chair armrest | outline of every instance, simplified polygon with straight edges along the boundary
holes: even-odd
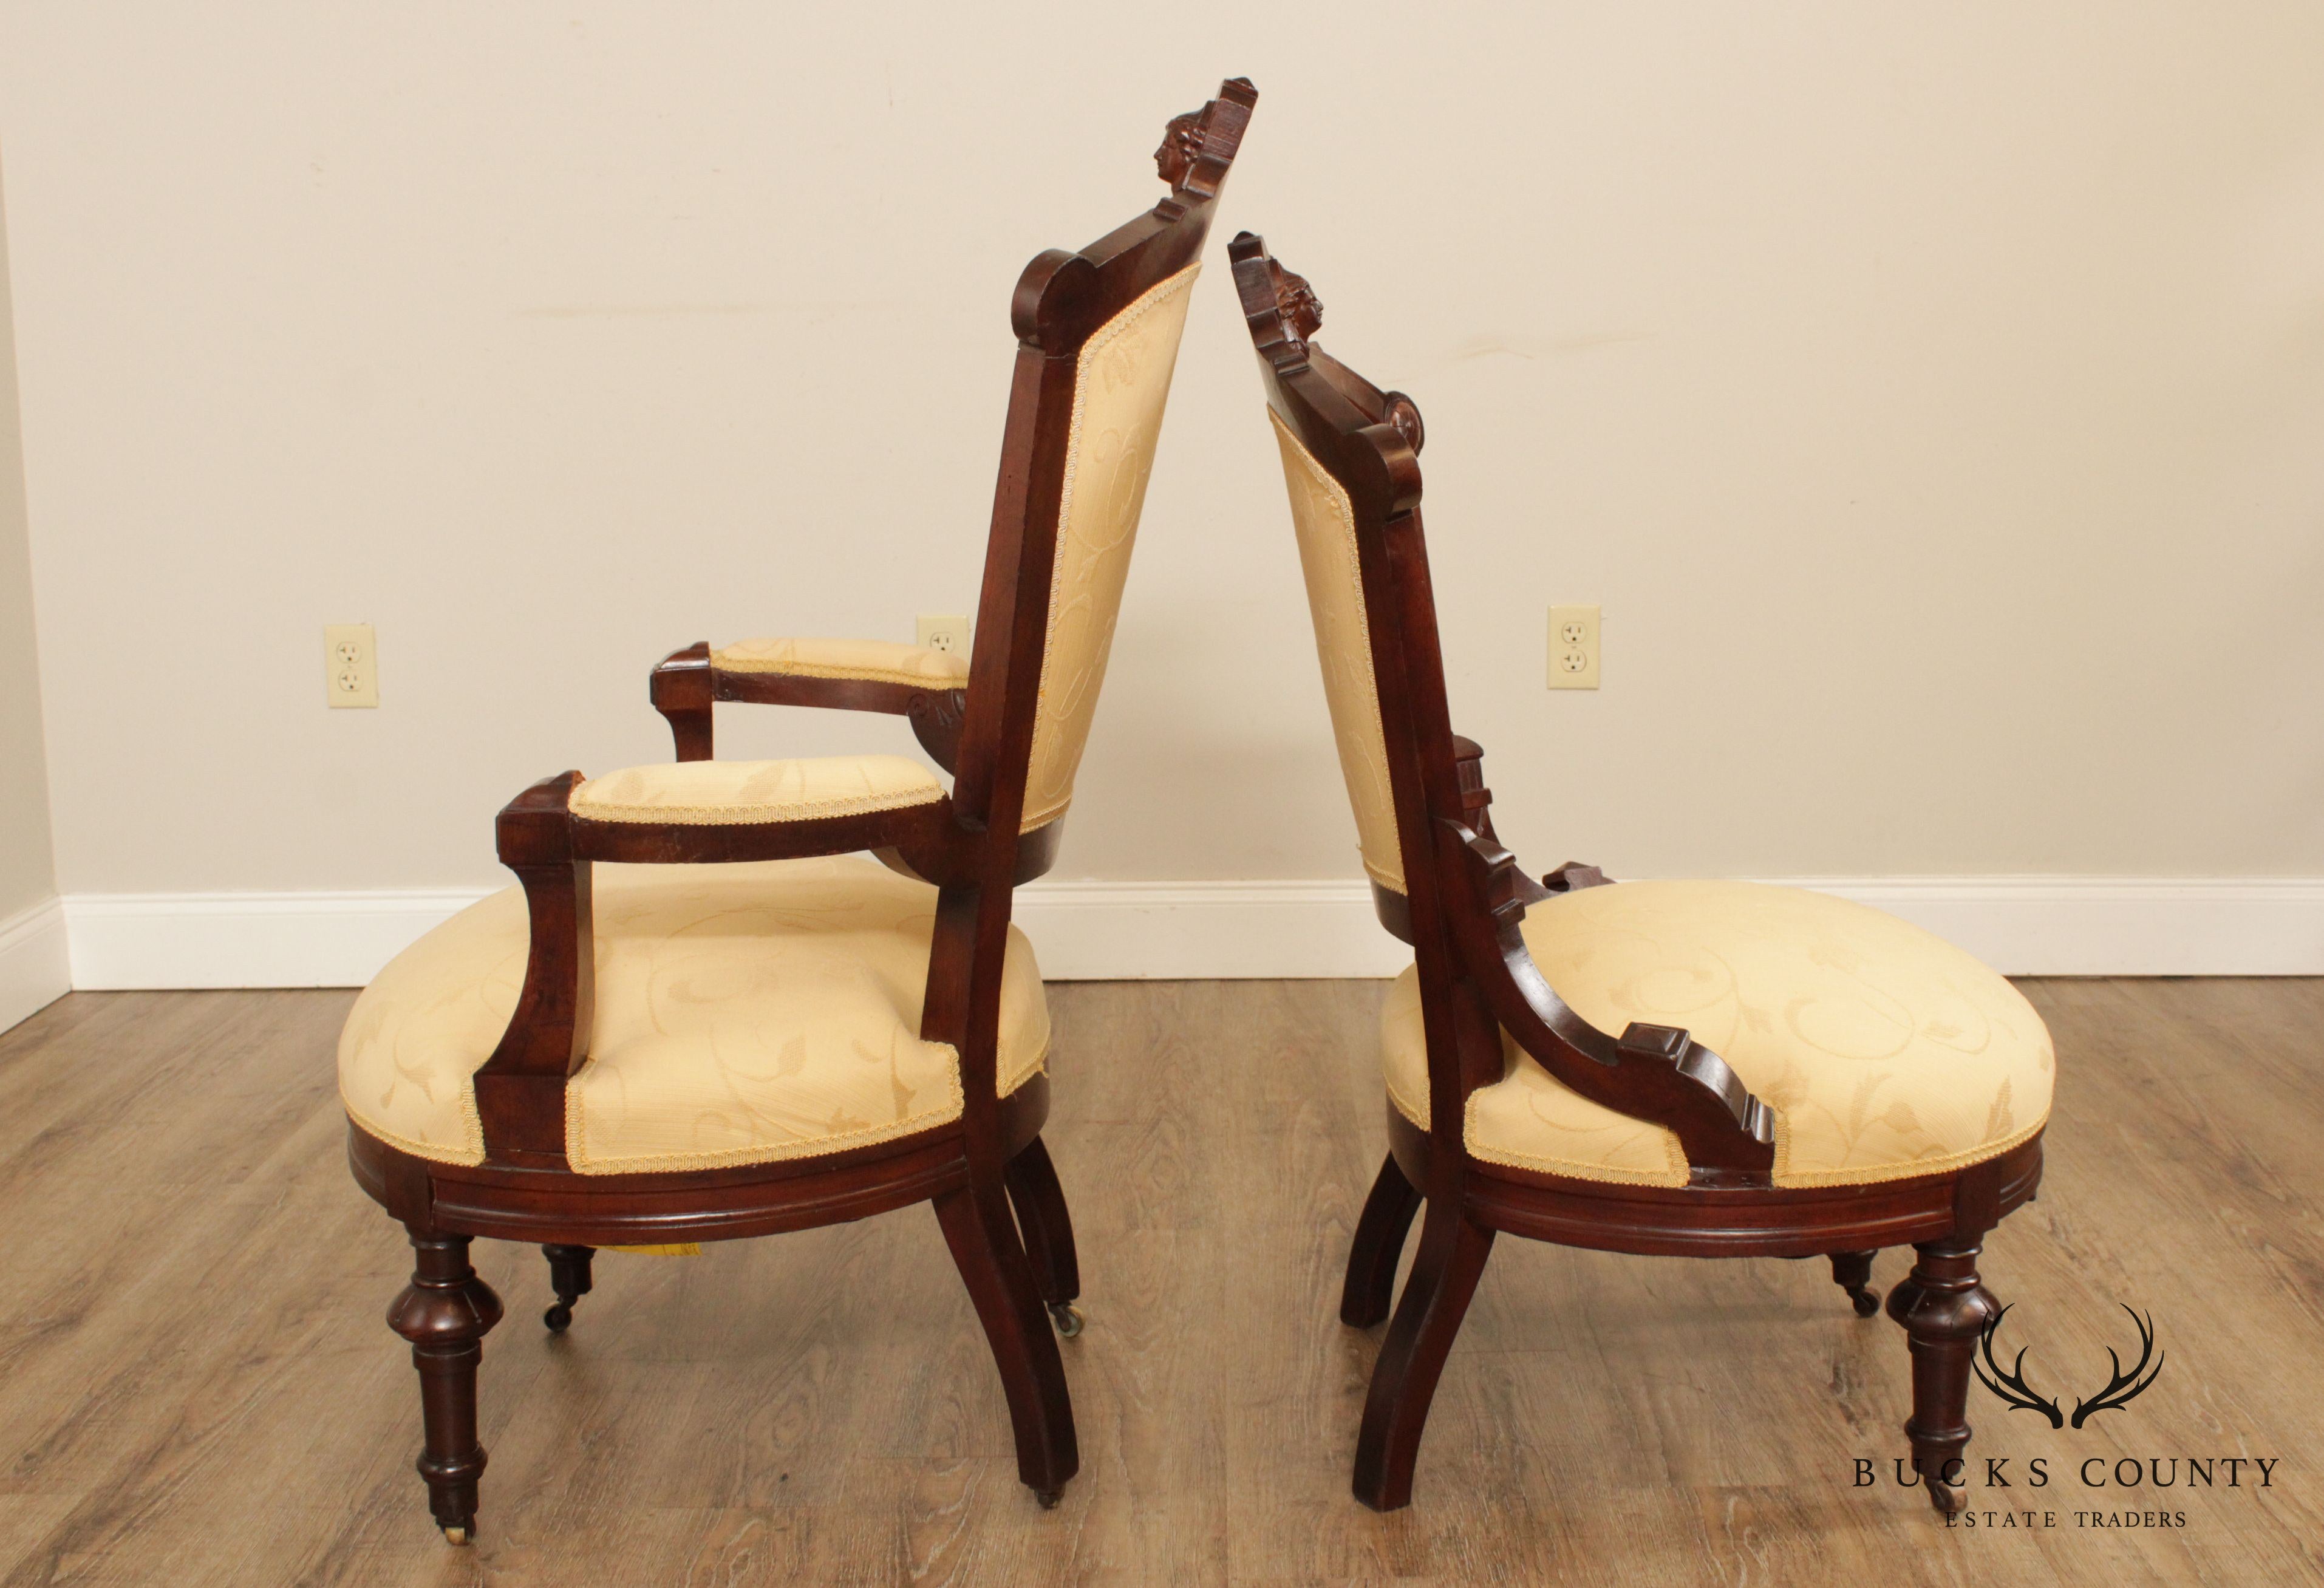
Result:
[[[708,760],[712,753],[712,703],[717,700],[844,709],[907,716],[924,747],[949,772],[954,767],[969,669],[967,656],[887,642],[816,639],[771,639],[742,642],[714,650],[703,642],[672,654],[656,666],[650,681],[651,702],[671,725],[679,761]]]
[[[888,754],[798,760],[665,763],[628,769],[577,783],[568,804],[576,854],[587,859],[656,863],[703,863],[795,857],[896,846],[910,858],[926,856],[930,843],[952,827],[949,799],[936,777],[918,762]]]
[[[969,657],[959,653],[881,641],[798,638],[747,640],[710,651],[712,667],[732,674],[864,683],[884,683],[919,691],[965,688],[970,669]]]
[[[869,756],[759,762],[694,762],[630,769],[591,780],[571,771],[533,784],[502,810],[495,823],[499,857],[518,877],[527,896],[530,938],[525,978],[510,1025],[474,1081],[488,1162],[564,1168],[565,1085],[586,1059],[595,1003],[591,863],[716,863],[895,849],[919,875],[942,882],[959,872],[966,838],[953,818],[949,797],[927,769],[898,756]]]
[[[1527,905],[1550,896],[1499,843],[1448,818],[1439,818],[1447,836],[1458,843],[1472,892],[1448,911],[1462,969],[1482,993],[1494,1019],[1542,1066],[1570,1089],[1620,1113],[1660,1125],[1676,1135],[1692,1169],[1765,1174],[1774,1164],[1773,1114],[1720,1057],[1682,1029],[1632,1022],[1618,1038],[1597,1029],[1565,1004],[1534,965],[1519,928]]]

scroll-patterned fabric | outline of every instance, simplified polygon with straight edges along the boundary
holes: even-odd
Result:
[[[738,642],[712,651],[711,660],[720,669],[733,672],[756,672],[886,682],[938,689],[964,688],[969,672],[969,656],[891,642],[811,638],[775,638]]]
[[[1201,266],[1193,264],[1158,283],[1093,334],[1079,355],[1044,657],[1022,823],[1028,832],[1054,819],[1068,807],[1103,679],[1194,282]]]
[[[943,798],[943,787],[925,766],[902,756],[870,755],[763,761],[666,762],[626,769],[586,780],[574,789],[568,805],[574,815],[595,821],[729,825],[826,819],[932,803]]]
[[[1886,913],[1827,895],[1738,881],[1637,882],[1579,890],[1532,907],[1522,927],[1529,955],[1559,997],[1591,1026],[1616,1035],[1633,1021],[1683,1028],[1723,1058],[1776,1116],[1775,1185],[1803,1186],[1873,1182],[1942,1172],[1997,1156],[2031,1137],[2048,1119],[2054,1073],[2052,1043],[2039,1016],[2015,986],[1965,952]],[[1472,1093],[1463,1131],[1471,1151],[1486,1159],[1584,1179],[1683,1186],[1688,1166],[1672,1133],[1600,1106],[1570,1091],[1504,1035],[1505,1079]],[[1417,976],[1408,969],[1392,989],[1383,1018],[1384,1061],[1391,1102],[1423,1127],[1430,1116]]]
[[[712,1168],[818,1155],[895,1138],[960,1117],[964,1096],[954,1049],[918,1037],[936,890],[852,856],[709,866],[601,865],[595,869],[595,1017],[586,1065],[567,1085],[567,1155],[584,1175]],[[358,998],[340,1039],[341,1096],[354,1122],[382,1140],[421,1158],[474,1166],[484,1159],[472,1076],[501,1040],[521,988],[530,945],[526,901],[514,887],[471,906],[398,956]],[[1051,1036],[1040,975],[1028,943],[1012,928],[1003,965],[997,1089],[1005,1096],[1043,1068]]]
[[[1350,497],[1270,409],[1283,462],[1335,743],[1354,815],[1364,868],[1374,881],[1401,894],[1405,885]]]

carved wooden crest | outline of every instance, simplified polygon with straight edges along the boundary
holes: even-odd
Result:
[[[1308,339],[1321,328],[1323,304],[1305,278],[1284,268],[1267,250],[1262,238],[1245,231],[1233,239],[1229,249],[1240,304],[1259,351],[1286,370],[1305,362]]]
[[[1217,97],[1199,110],[1173,116],[1154,155],[1157,174],[1178,195],[1214,198],[1235,156],[1258,95],[1248,78],[1225,79]]]

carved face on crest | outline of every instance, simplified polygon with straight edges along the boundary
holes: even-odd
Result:
[[[1174,116],[1167,125],[1164,137],[1154,155],[1158,176],[1176,190],[1185,185],[1203,151],[1204,140],[1201,125],[1201,112],[1191,112]]]
[[[1286,269],[1271,259],[1269,264],[1274,282],[1277,309],[1286,328],[1297,338],[1305,342],[1321,328],[1323,306],[1305,278]]]

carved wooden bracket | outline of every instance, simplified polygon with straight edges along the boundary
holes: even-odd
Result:
[[[935,692],[915,694],[906,706],[906,716],[916,737],[933,760],[947,773],[955,772],[961,736],[965,722],[967,696],[965,688]]]
[[[1488,838],[1496,836],[1490,819],[1491,791],[1485,784],[1481,769],[1482,747],[1473,741],[1457,734],[1453,737],[1455,776],[1460,791],[1462,824]]]
[[[1468,834],[1472,856],[1489,849],[1492,854],[1484,875],[1484,898],[1498,922],[1507,911],[1512,930],[1528,907],[1549,897],[1547,891],[1517,866],[1514,855],[1500,847],[1490,820],[1491,789],[1485,784],[1482,768],[1483,748],[1476,742],[1456,733],[1452,737],[1456,784],[1460,791],[1461,815],[1457,827]]]
[[[1532,961],[1520,930],[1526,907],[1553,895],[1524,872],[1510,852],[1453,818],[1439,818],[1461,849],[1474,892],[1471,900],[1452,900],[1451,917],[1466,971],[1505,1029],[1559,1081],[1592,1101],[1673,1131],[1693,1170],[1765,1175],[1774,1161],[1774,1118],[1721,1057],[1678,1029],[1632,1023],[1618,1039],[1592,1026],[1565,1004]]]

